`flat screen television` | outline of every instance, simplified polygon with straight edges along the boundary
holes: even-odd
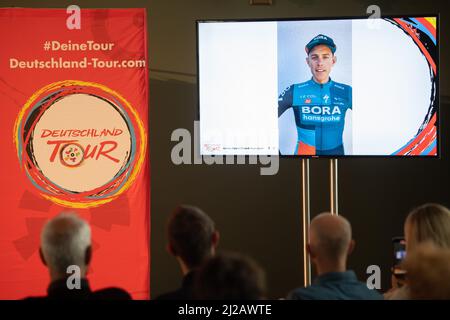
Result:
[[[205,20],[197,21],[198,79],[200,134],[200,155],[276,155],[306,157],[352,157],[356,156],[409,157],[439,157],[438,23],[438,15],[419,15],[376,18],[320,18],[271,20],[219,21]]]

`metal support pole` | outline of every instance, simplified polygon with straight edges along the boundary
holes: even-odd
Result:
[[[338,215],[338,159],[330,159],[330,198],[331,214]]]
[[[304,275],[304,285],[308,287],[311,283],[311,263],[309,254],[307,250],[307,246],[309,237],[310,213],[310,199],[309,168],[309,159],[302,159],[302,206],[303,228],[303,253]]]

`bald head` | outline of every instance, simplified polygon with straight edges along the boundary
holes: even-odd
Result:
[[[340,216],[332,215],[329,213],[322,213],[311,220],[309,242],[310,249],[316,257],[332,261],[336,261],[347,256],[350,244],[352,240],[351,227],[350,223],[344,218]]]

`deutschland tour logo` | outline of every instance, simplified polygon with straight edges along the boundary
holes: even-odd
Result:
[[[120,94],[101,84],[71,80],[66,80],[48,85],[34,93],[25,104],[17,117],[14,129],[14,138],[19,160],[27,176],[43,197],[60,205],[77,208],[87,208],[101,205],[113,200],[131,186],[143,164],[146,148],[146,136],[143,124],[136,110]]]

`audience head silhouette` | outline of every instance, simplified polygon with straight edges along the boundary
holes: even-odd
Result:
[[[347,256],[353,251],[355,241],[352,238],[352,233],[351,226],[347,219],[341,216],[333,215],[329,213],[322,213],[312,219],[309,230],[309,242],[307,246],[311,259],[316,268],[317,276],[312,284],[308,286],[295,289],[288,294],[288,299],[299,300],[344,300],[363,299],[378,300],[383,298],[376,290],[370,290],[365,283],[359,281],[353,270],[347,270]]]
[[[351,225],[346,219],[341,216],[333,215],[329,213],[322,213],[315,217],[311,222],[309,232],[309,237],[308,250],[312,260],[316,266],[318,275],[328,272],[341,272],[346,270],[346,264],[347,256],[353,250],[354,244],[352,237]]]
[[[430,242],[439,247],[450,249],[450,210],[442,205],[431,203],[425,204],[416,208],[409,213],[404,225],[404,231],[406,243],[406,248],[408,252],[414,249],[419,243]]]
[[[51,280],[47,290],[47,296],[41,297],[28,297],[27,299],[35,300],[46,299],[81,300],[128,300],[132,298],[129,293],[121,288],[113,287],[104,288],[93,292],[86,277],[91,259],[91,232],[89,224],[74,213],[60,213],[46,223],[41,233],[41,246],[39,251],[42,262],[46,265],[49,271]]]
[[[200,266],[202,263],[215,254],[215,249],[219,240],[219,234],[212,219],[198,207],[182,205],[175,209],[169,219],[167,231],[168,235],[168,251],[179,260],[184,274]]]
[[[61,213],[46,223],[41,234],[41,242],[40,255],[44,264],[48,267],[52,281],[64,278],[68,276],[67,272],[67,268],[72,265],[77,265],[80,269],[82,278],[86,275],[91,257],[91,231],[89,225],[83,220],[73,213]]]
[[[266,290],[265,274],[256,262],[249,258],[239,254],[233,253],[222,253],[210,259],[200,268],[196,277],[194,289],[195,297],[199,299],[218,300],[256,300],[261,299],[265,296]]]

